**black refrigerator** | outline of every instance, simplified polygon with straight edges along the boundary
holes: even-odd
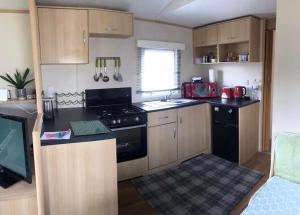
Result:
[[[226,106],[219,106],[215,105],[217,106],[212,106],[212,153],[217,156],[232,162],[239,163],[239,139],[238,116],[238,108],[234,108]]]

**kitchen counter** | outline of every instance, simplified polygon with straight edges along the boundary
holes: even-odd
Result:
[[[44,120],[42,134],[45,132],[64,131],[70,129],[71,129],[70,121],[83,121],[94,120],[98,119],[97,115],[94,111],[85,109],[83,108],[67,108],[65,109],[61,109],[55,110],[55,119],[53,120]],[[104,134],[91,135],[79,136],[74,136],[73,132],[72,130],[71,138],[67,140],[41,140],[41,142],[42,146],[51,145],[71,143],[82,142],[96,141],[100,140],[113,139],[115,138],[113,132],[108,133]]]
[[[147,112],[154,112],[164,110],[173,109],[178,108],[207,103],[214,105],[221,105],[230,107],[235,108],[239,108],[247,106],[261,101],[259,100],[248,100],[238,99],[240,100],[235,99],[231,99],[213,98],[205,98],[203,99],[195,100],[192,102],[180,104],[171,104],[167,106],[155,107],[150,106],[143,103],[144,102],[138,103],[134,103],[135,106],[140,108],[146,111]]]

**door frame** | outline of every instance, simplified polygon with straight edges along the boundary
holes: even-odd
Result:
[[[274,29],[266,29],[265,34],[265,51],[263,81],[263,100],[262,109],[263,107],[262,114],[263,112],[262,119],[262,151],[266,152],[270,152],[271,150],[272,134],[272,95],[273,87],[272,83],[273,83],[274,60],[274,56],[275,48],[274,50],[275,40],[275,34],[276,30]]]

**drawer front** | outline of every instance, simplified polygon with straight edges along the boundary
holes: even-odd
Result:
[[[177,110],[165,110],[167,111],[162,111],[150,113],[148,115],[148,126],[151,127],[166,124],[174,122],[177,122]]]

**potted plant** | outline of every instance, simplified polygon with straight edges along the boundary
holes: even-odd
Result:
[[[25,86],[34,80],[35,79],[27,80],[27,79],[29,72],[30,71],[28,67],[23,74],[22,74],[16,70],[16,72],[13,76],[15,77],[13,77],[8,74],[7,74],[4,76],[0,75],[0,78],[6,81],[10,84],[9,86],[16,88],[16,90],[17,98],[20,100],[25,100],[26,98],[26,91]]]

